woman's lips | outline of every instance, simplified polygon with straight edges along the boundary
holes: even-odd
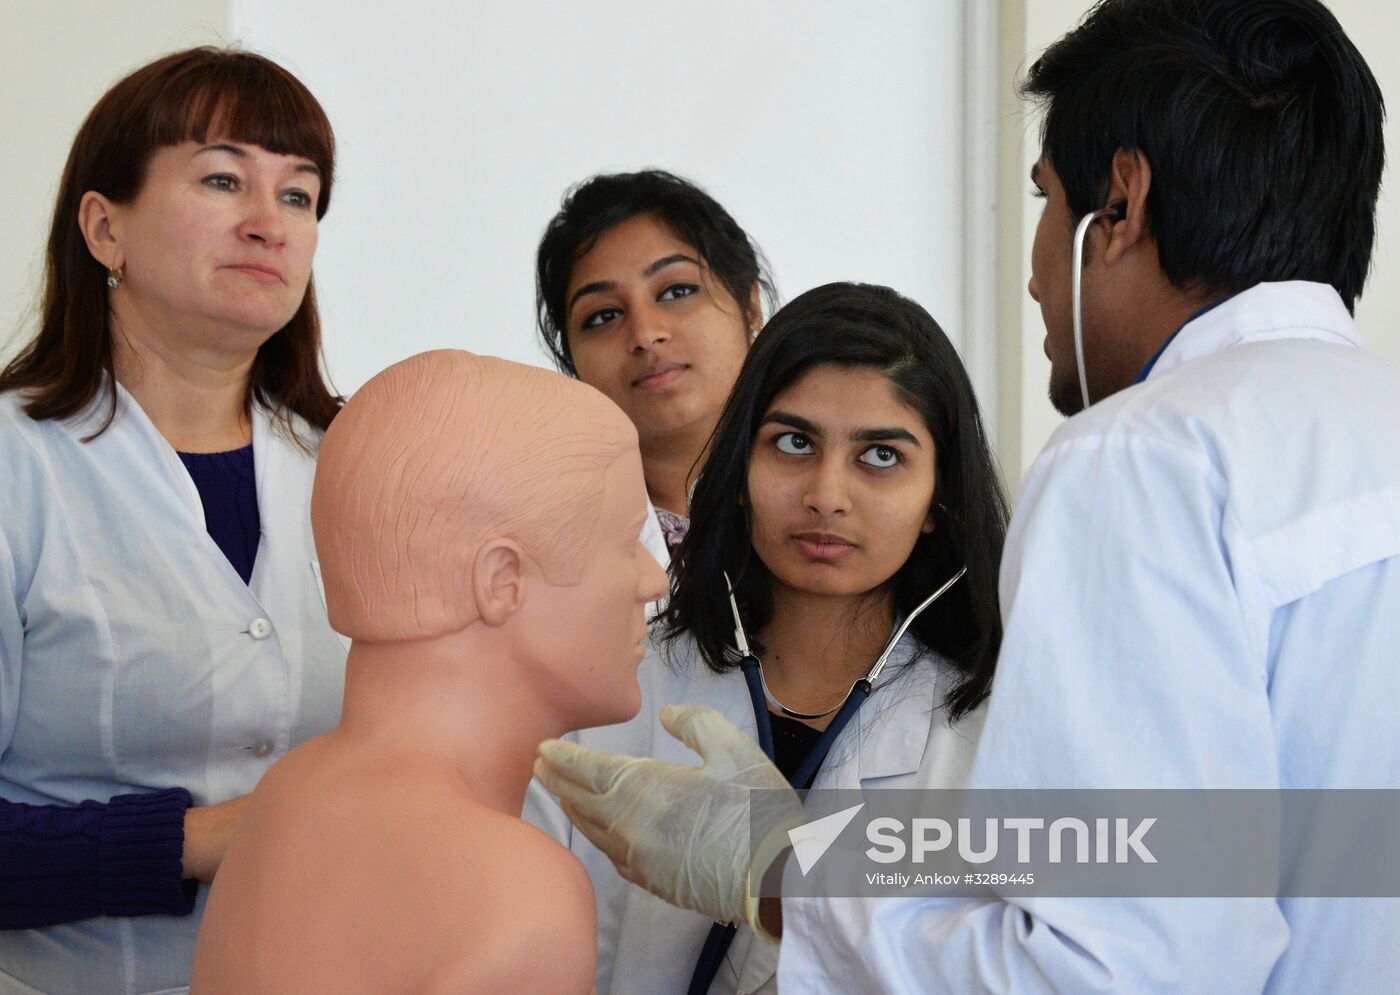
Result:
[[[227,268],[248,276],[260,282],[282,282],[282,274],[274,268],[255,264],[234,264],[226,267]]]
[[[849,540],[837,535],[818,533],[800,533],[790,536],[791,541],[803,555],[812,560],[827,562],[834,562],[854,552],[858,547]]]
[[[665,363],[652,368],[633,381],[633,386],[643,389],[658,389],[669,385],[677,380],[687,369],[686,364],[672,363]]]

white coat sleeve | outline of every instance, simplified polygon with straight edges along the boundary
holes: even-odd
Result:
[[[18,712],[23,639],[23,619],[19,603],[17,572],[13,554],[4,530],[0,528],[0,757],[8,749],[16,724]]]
[[[44,501],[35,499],[30,487],[40,464],[20,433],[0,413],[0,585],[0,759],[9,750],[18,722],[26,623],[25,607],[44,543],[44,529],[37,509]]]
[[[1238,538],[1221,477],[1204,449],[1138,436],[1112,435],[1053,442],[1030,472],[1008,544],[1000,586],[1006,634],[970,785],[975,788],[1111,788],[1278,787],[1278,772],[1266,686],[1266,647],[1246,622],[1235,584],[1248,565],[1236,562],[1230,537]],[[1273,899],[1008,898],[998,899],[785,900],[779,984],[784,991],[1133,992],[1260,991],[1288,941],[1287,925]]]

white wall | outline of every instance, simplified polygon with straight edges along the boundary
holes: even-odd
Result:
[[[0,358],[29,327],[52,197],[72,135],[94,101],[120,75],[164,50],[232,38],[282,59],[304,76],[328,107],[341,138],[342,172],[317,265],[333,376],[347,392],[388,362],[419,349],[453,344],[542,363],[533,335],[532,257],[535,241],[565,186],[593,171],[657,164],[688,173],[711,189],[768,250],[785,299],[826,279],[856,278],[891,283],[927,305],[971,359],[987,343],[966,338],[977,301],[964,250],[969,241],[959,145],[987,122],[960,120],[964,90],[959,0],[890,0],[858,15],[840,0],[776,0],[758,5],[716,0],[699,16],[615,0],[570,4],[528,0],[481,15],[482,3],[439,8],[418,0],[400,3],[388,21],[344,0],[123,0],[118,15],[83,0],[0,0],[0,225]],[[1037,52],[1075,24],[1089,0],[998,0],[1000,42],[997,181],[996,368],[977,383],[996,422],[1003,466],[1013,485],[1060,419],[1046,402],[1040,314],[1024,291],[1037,208],[1024,175],[1036,153],[1036,128],[1014,96],[1011,83]],[[1392,165],[1384,182],[1375,269],[1357,312],[1363,333],[1376,350],[1400,364],[1400,172]],[[1333,0],[1333,7],[1393,102],[1387,135],[1392,161],[1400,159],[1400,68],[1400,6],[1375,0]]]
[[[74,135],[88,111],[105,90],[124,74],[166,51],[199,44],[224,42],[229,26],[229,0],[122,0],[117,4],[96,4],[88,0],[0,0],[0,223],[0,358],[7,357],[32,325],[37,294],[42,283],[42,255],[60,175]]]
[[[998,309],[1001,326],[1001,443],[1003,467],[1013,485],[1061,420],[1046,398],[1049,365],[1042,351],[1044,331],[1037,305],[1026,295],[1030,250],[1041,203],[1029,197],[1028,169],[1038,154],[1038,124],[1014,100],[1009,76],[1003,96],[1001,183],[1003,209],[1000,230],[1003,239]],[[1388,0],[1331,0],[1329,6],[1370,65],[1390,103],[1391,117],[1385,133],[1390,162],[1382,184],[1378,242],[1373,271],[1356,313],[1360,331],[1370,347],[1393,362],[1400,363],[1400,165],[1400,49],[1394,43],[1400,36],[1400,6]],[[1001,0],[1003,71],[1023,72],[1044,48],[1075,26],[1089,6],[1088,0]]]
[[[1400,366],[1400,45],[1400,5],[1391,0],[1330,0],[1329,5],[1347,33],[1367,60],[1388,102],[1389,117],[1385,131],[1388,166],[1383,180],[1379,208],[1379,229],[1372,274],[1357,308],[1358,325],[1369,346]]]
[[[961,323],[960,0],[890,0],[860,7],[843,0],[718,0],[699,7],[602,0],[571,4],[529,0],[508,4],[399,2],[388,19],[375,7],[336,0],[236,0],[234,34],[249,46],[277,58],[298,73],[325,103],[337,131],[341,163],[334,200],[324,224],[315,274],[326,320],[328,361],[337,386],[346,392],[395,359],[419,350],[450,345],[542,364],[533,329],[533,255],[539,235],[567,186],[593,173],[655,165],[689,176],[713,193],[760,243],[771,261],[784,299],[831,279],[886,282],[924,303],[957,342]]]

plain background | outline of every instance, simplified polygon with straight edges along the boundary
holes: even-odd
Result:
[[[327,0],[129,0],[105,8],[77,0],[0,0],[0,225],[0,357],[31,330],[45,234],[57,182],[72,136],[97,97],[122,74],[163,52],[193,44],[236,42],[279,59],[304,79],[328,109],[339,139],[339,176],[315,268],[330,370],[338,388],[348,393],[383,366],[421,349],[454,346],[544,364],[534,333],[533,251],[566,186],[594,172],[658,165],[687,175],[711,191],[764,247],[784,300],[830,279],[857,279],[890,284],[927,306],[967,358],[1012,486],[1059,420],[1044,398],[1048,370],[1038,309],[1026,295],[1030,243],[1039,209],[1025,176],[1036,151],[1035,123],[1013,97],[1012,82],[1037,51],[1075,24],[1089,0],[954,0],[889,0],[860,8],[838,0],[715,0],[694,10],[612,0],[444,5],[408,0],[387,7]],[[1383,193],[1375,270],[1357,313],[1363,335],[1378,352],[1400,362],[1400,216],[1390,172]],[[1384,0],[1334,0],[1332,7],[1394,101],[1400,87],[1400,5]],[[973,22],[995,29],[991,59],[968,42]],[[1386,133],[1393,157],[1400,156],[1400,136],[1392,123]],[[968,154],[991,134],[988,156]]]
[[[888,0],[864,10],[841,0],[712,0],[701,13],[626,0],[445,4],[406,0],[386,8],[334,0],[204,0],[203,4],[137,2],[144,15],[95,21],[90,2],[26,4],[0,44],[5,160],[14,164],[0,201],[10,238],[0,251],[0,329],[22,325],[40,280],[40,250],[54,190],[72,135],[102,90],[127,70],[174,46],[233,41],[287,65],[326,107],[338,137],[337,180],[330,210],[323,222],[315,272],[332,380],[347,394],[395,360],[424,349],[453,347],[545,364],[535,331],[534,252],[567,187],[591,174],[658,166],[695,179],[723,204],[769,256],[783,300],[832,279],[885,282],[925,305],[961,347],[961,297],[958,16],[962,0]]]

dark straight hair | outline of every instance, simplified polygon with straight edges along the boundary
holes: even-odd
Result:
[[[772,578],[752,547],[746,510],[748,466],[754,438],[774,397],[821,364],[877,371],[886,377],[902,401],[921,415],[935,445],[934,532],[920,536],[909,558],[889,581],[896,617],[904,616],[965,564],[968,574],[914,621],[911,631],[923,645],[944,657],[963,676],[944,701],[953,720],[977,706],[989,692],[1002,633],[997,591],[998,575],[1008,518],[1008,504],[968,376],[951,342],[924,308],[886,287],[836,282],[804,293],[779,310],[770,320],[748,354],[709,447],[709,455],[690,499],[691,526],[674,559],[671,598],[661,621],[661,632],[671,644],[689,634],[709,668],[721,673],[736,666],[732,618],[723,575],[727,570],[751,638],[773,618]]]
[[[762,325],[762,313],[754,313],[751,301],[756,288],[770,311],[776,297],[768,266],[756,244],[719,203],[694,183],[663,170],[651,169],[638,172],[596,175],[567,190],[558,213],[549,222],[538,246],[536,280],[537,325],[541,341],[560,371],[575,378],[577,374],[568,343],[566,294],[573,266],[609,230],[635,217],[649,215],[658,219],[681,240],[695,249],[705,267],[737,302],[742,316],[753,330]]]
[[[334,176],[334,137],[322,106],[296,77],[269,59],[243,51],[202,47],[167,55],[120,80],[99,100],[77,133],[62,176],[45,257],[45,275],[39,331],[0,373],[0,390],[24,390],[23,411],[36,420],[66,418],[88,407],[106,382],[109,404],[105,422],[89,439],[104,432],[114,417],[117,398],[106,271],[89,251],[78,222],[80,200],[90,190],[122,204],[138,196],[154,151],[189,140],[204,142],[216,128],[220,137],[310,159],[320,170],[321,188],[315,212],[319,221],[328,208]],[[250,372],[246,403],[257,401],[272,407],[289,430],[292,412],[320,430],[328,426],[343,401],[329,390],[321,370],[321,329],[312,283],[292,319],[260,347]]]
[[[1141,152],[1153,168],[1147,213],[1165,274],[1177,288],[1233,293],[1265,281],[1304,280],[1331,284],[1351,310],[1367,279],[1375,233],[1375,209],[1384,162],[1382,94],[1369,68],[1334,16],[1318,0],[1100,0],[1081,25],[1051,46],[1032,67],[1020,90],[1045,106],[1041,149],[1062,183],[1076,219],[1103,205],[1117,149]]]

